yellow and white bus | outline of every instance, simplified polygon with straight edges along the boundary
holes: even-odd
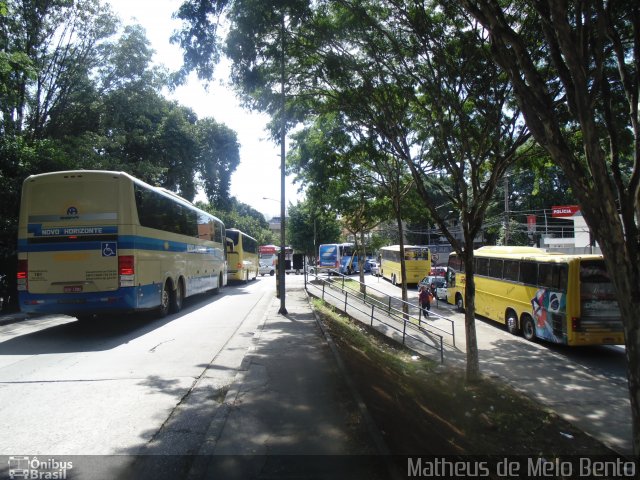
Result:
[[[259,261],[258,242],[252,237],[237,229],[231,228],[226,230],[227,240],[227,250],[228,270],[229,280],[235,280],[247,283],[250,278],[255,280],[259,272]]]
[[[431,254],[429,248],[424,245],[404,245],[404,253],[406,273],[406,279],[401,276],[401,257],[399,244],[380,248],[380,274],[394,285],[403,284],[406,280],[407,285],[412,284],[416,284],[426,276],[429,275],[431,268]]]
[[[23,182],[19,221],[18,252],[18,286],[20,307],[23,312],[68,314],[85,320],[97,314],[157,309],[161,315],[181,310],[184,297],[210,290],[216,291],[227,283],[224,224],[217,218],[197,208],[186,200],[164,189],[153,187],[123,172],[99,171],[63,171],[30,176]]]
[[[475,286],[475,308],[477,314],[505,325],[512,334],[521,333],[528,340],[542,339],[550,342],[572,346],[583,345],[624,344],[623,326],[614,289],[601,255],[570,255],[555,253],[532,247],[487,247],[474,250]],[[464,264],[455,252],[450,254],[447,275],[448,289],[447,300],[464,310],[465,277]]]

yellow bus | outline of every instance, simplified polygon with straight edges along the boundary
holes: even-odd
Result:
[[[219,219],[197,208],[186,200],[164,189],[153,187],[123,172],[99,171],[63,171],[30,176],[23,183],[19,220],[17,275],[20,307],[23,312],[68,314],[86,320],[97,314],[157,309],[162,316],[181,309],[185,297],[210,290],[216,291],[226,284],[225,227]]]
[[[401,277],[400,249],[400,245],[391,245],[380,249],[380,274],[394,285],[404,284],[406,280],[407,285],[412,284],[416,284],[426,276],[429,275],[431,268],[431,254],[429,248],[424,245],[408,245],[404,246],[404,253],[406,272],[406,279]]]
[[[237,229],[231,228],[226,230],[227,240],[227,250],[228,270],[229,280],[235,280],[244,282],[248,282],[250,278],[255,280],[259,272],[259,261],[258,242],[252,237]]]
[[[573,346],[582,345],[624,344],[623,326],[614,288],[601,255],[571,255],[547,252],[541,249],[530,247],[486,247],[474,250],[475,274],[475,308],[477,314],[505,325],[512,334],[521,333],[528,340],[540,339],[555,343]],[[464,264],[455,252],[450,254],[447,275],[448,290],[447,299],[462,311],[464,307],[465,279]]]

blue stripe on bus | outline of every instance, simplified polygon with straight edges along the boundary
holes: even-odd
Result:
[[[184,252],[202,254],[210,254],[215,253],[217,249],[200,245],[132,235],[122,235],[118,237],[118,249],[138,249],[154,251],[179,252]],[[80,242],[76,242],[36,243],[29,243],[27,239],[19,239],[18,244],[18,248],[19,252],[37,252],[60,251],[93,250],[101,250],[101,240]]]

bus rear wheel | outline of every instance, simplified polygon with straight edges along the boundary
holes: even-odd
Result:
[[[173,313],[177,313],[181,311],[183,305],[184,295],[184,286],[182,281],[178,281],[177,289],[172,293],[170,300],[170,311]]]
[[[522,321],[522,333],[524,338],[529,341],[535,341],[536,337],[535,329],[535,325],[533,319],[527,315]]]

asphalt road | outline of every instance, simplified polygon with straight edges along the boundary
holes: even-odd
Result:
[[[219,294],[186,299],[184,311],[161,319],[139,316],[104,319],[98,324],[83,324],[68,316],[49,316],[0,326],[0,413],[4,434],[0,436],[0,455],[112,455],[144,453],[157,453],[155,445],[168,445],[157,441],[159,435],[173,435],[171,446],[173,455],[194,450],[209,423],[196,415],[184,416],[177,414],[190,406],[185,400],[199,399],[199,406],[215,408],[231,383],[258,323],[274,294],[273,282],[257,280],[246,285],[229,286]],[[189,419],[190,425],[179,422],[171,422],[175,418]]]

